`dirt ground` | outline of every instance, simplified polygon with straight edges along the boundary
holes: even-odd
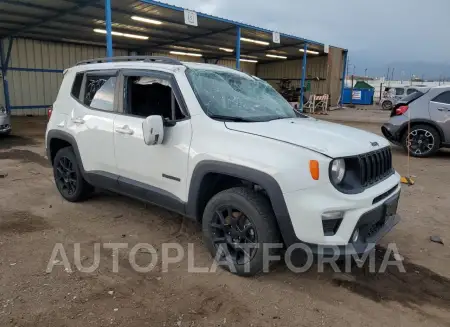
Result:
[[[411,174],[416,176],[416,186],[403,186],[399,210],[402,220],[382,241],[382,247],[394,241],[403,257],[406,273],[399,273],[396,267],[390,267],[385,274],[368,274],[356,268],[346,280],[338,279],[330,268],[319,274],[314,267],[304,274],[294,274],[281,263],[269,274],[251,278],[237,277],[219,269],[214,274],[187,273],[187,259],[171,266],[165,274],[159,262],[151,273],[139,273],[132,269],[127,259],[128,252],[135,243],[144,242],[152,244],[159,252],[163,242],[179,242],[187,251],[188,243],[194,243],[196,266],[210,266],[212,262],[202,244],[200,227],[170,212],[115,195],[101,193],[84,203],[74,204],[63,201],[53,183],[52,172],[44,155],[44,139],[45,121],[28,117],[13,121],[14,135],[0,139],[0,172],[9,174],[0,180],[0,326],[136,326],[387,326],[450,326],[450,151],[442,151],[432,159],[411,159]],[[99,269],[92,273],[81,273],[73,266],[74,243],[81,243],[82,264],[87,266],[92,262],[94,243],[129,243],[128,250],[121,250],[115,258],[110,249],[102,249]],[[50,274],[45,271],[56,242],[63,244],[72,266],[73,272],[65,271],[63,266],[56,266]],[[401,149],[393,148],[394,166],[401,174],[406,174],[407,158]],[[379,123],[346,123],[379,134]],[[137,263],[144,267],[150,261],[148,252],[138,252]],[[439,235],[446,245],[429,242],[430,235]],[[118,259],[118,273],[113,272],[113,259]]]

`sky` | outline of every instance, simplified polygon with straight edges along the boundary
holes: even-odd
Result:
[[[372,1],[360,0],[215,0],[161,0],[168,3],[197,11],[247,23],[272,30],[282,32],[348,49],[351,61],[356,67],[360,74],[363,67],[387,66],[391,63],[406,62],[421,62],[441,65],[450,65],[450,0],[378,0]]]

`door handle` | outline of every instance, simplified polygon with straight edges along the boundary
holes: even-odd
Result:
[[[120,134],[131,135],[135,134],[134,133],[134,131],[130,129],[126,124],[125,126],[124,126],[120,128],[116,128],[115,131]]]
[[[444,108],[439,108],[436,110],[441,111],[450,111],[450,109]]]
[[[72,121],[73,123],[78,124],[83,124],[86,122],[81,118],[73,118]]]

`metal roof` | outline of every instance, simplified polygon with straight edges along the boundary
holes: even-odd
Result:
[[[268,54],[285,56],[289,59],[299,59],[304,55],[300,50],[307,41],[308,48],[323,54],[324,44],[294,36],[280,33],[280,44],[272,43],[272,31],[242,23],[197,12],[198,27],[185,25],[183,8],[151,0],[111,0],[112,14],[112,28],[113,32],[147,36],[147,40],[136,39],[113,35],[113,47],[132,50],[140,53],[178,51],[200,53],[206,58],[235,58],[234,53],[224,51],[218,48],[234,49],[236,42],[236,26],[241,26],[241,37],[269,43],[264,45],[241,41],[241,58],[257,57],[260,62],[277,61],[281,59],[265,57]],[[105,46],[105,34],[94,33],[94,29],[105,29],[105,19],[104,0],[40,0],[38,4],[35,0],[0,0],[0,37],[21,37],[44,40]],[[159,26],[131,19],[132,15],[160,21]]]

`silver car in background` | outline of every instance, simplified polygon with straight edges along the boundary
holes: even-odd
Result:
[[[10,133],[11,131],[10,113],[7,111],[5,107],[1,106],[0,107],[0,135],[6,135]]]
[[[393,108],[391,112],[391,117],[389,121],[383,125],[381,129],[384,136],[392,143],[400,145],[414,157],[425,157],[433,155],[441,148],[446,147],[450,147],[450,86],[441,86],[437,87],[416,87],[417,91],[400,100]],[[410,129],[408,129],[408,122],[410,122]]]
[[[416,86],[389,86],[385,88],[381,97],[380,102],[382,109],[387,110],[392,110],[393,107],[405,97],[410,95],[418,90],[422,86],[418,85]]]

